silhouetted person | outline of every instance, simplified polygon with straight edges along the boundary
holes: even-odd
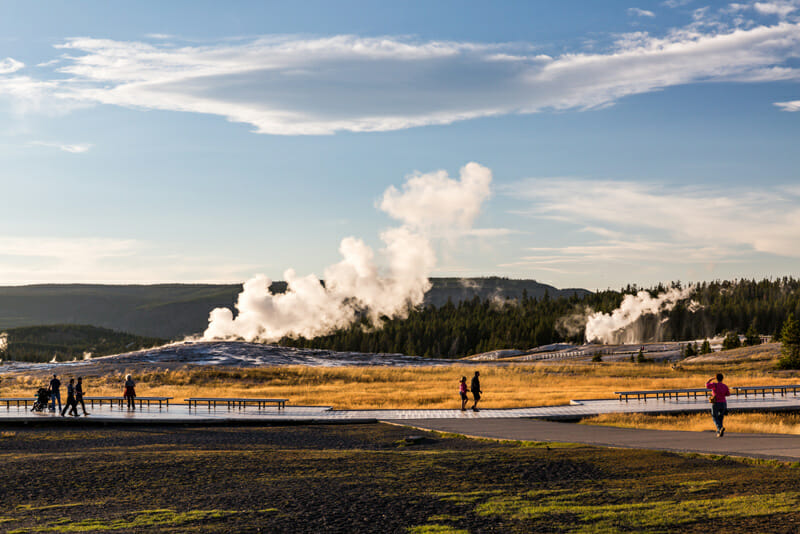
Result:
[[[479,373],[480,372],[476,371],[471,381],[471,390],[474,399],[474,403],[471,409],[476,412],[479,411],[476,404],[480,401],[482,390],[481,392],[479,377]]]
[[[79,402],[84,412],[84,416],[88,415],[85,405],[84,400],[84,393],[82,381],[82,377],[78,377],[75,387],[76,407]]]
[[[124,393],[123,397],[127,400],[127,405],[128,409],[135,409],[134,400],[136,396],[135,389],[135,383],[130,374],[128,374],[125,381],[124,386]]]
[[[56,411],[56,402],[57,400],[59,413],[62,409],[60,394],[60,389],[61,383],[56,374],[54,374],[50,382],[49,386],[51,398],[50,411]]]
[[[461,400],[461,411],[466,411],[466,405],[468,401],[467,390],[466,377],[462,376],[460,381],[459,388],[459,392]]]
[[[75,385],[74,387],[75,380],[71,378],[67,387],[67,398],[66,403],[61,413],[62,418],[66,414],[69,409],[71,415],[76,417],[79,415],[77,411],[77,404],[75,394]]]
[[[714,378],[709,379],[706,384],[706,388],[712,390],[712,403],[711,407],[713,420],[717,429],[717,437],[723,437],[725,430],[723,423],[724,416],[727,415],[727,408],[726,397],[730,395],[729,387],[723,383],[723,375],[719,372],[716,376],[716,383],[713,382]]]

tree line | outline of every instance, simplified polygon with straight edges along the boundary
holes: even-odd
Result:
[[[625,295],[647,291],[654,297],[672,288],[682,288],[681,281],[666,285],[661,284],[646,289],[631,285],[619,290],[604,290],[585,295],[552,298],[547,294],[540,298],[533,298],[524,293],[521,298],[504,300],[475,298],[455,304],[450,301],[439,307],[432,305],[411,309],[406,318],[384,319],[382,327],[377,328],[362,321],[332,334],[311,339],[299,338],[284,338],[279,343],[287,346],[376,353],[399,353],[441,358],[453,358],[500,349],[524,349],[560,342],[583,343],[584,329],[567,329],[568,318],[586,317],[587,310],[609,313],[620,305]],[[777,336],[789,314],[800,317],[800,280],[790,277],[776,279],[704,282],[694,285],[690,298],[679,303],[662,317],[642,319],[659,325],[658,331],[646,328],[641,329],[661,338],[641,341],[681,341],[702,339],[719,335],[757,332]]]
[[[53,360],[61,361],[82,360],[86,354],[95,357],[134,351],[167,343],[164,339],[140,336],[88,325],[70,325],[66,324],[12,328],[0,333],[2,340],[0,344],[0,359],[7,361],[46,362]]]

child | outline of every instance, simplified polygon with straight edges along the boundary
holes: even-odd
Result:
[[[461,399],[461,411],[466,411],[466,404],[468,400],[467,394],[467,390],[466,377],[462,376],[460,381],[459,390],[460,395]]]

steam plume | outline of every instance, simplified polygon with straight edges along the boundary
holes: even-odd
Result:
[[[246,281],[236,303],[237,315],[227,308],[217,308],[210,313],[208,326],[203,339],[244,339],[250,341],[275,341],[285,336],[310,338],[327,334],[350,325],[361,316],[366,317],[370,324],[378,326],[382,317],[405,317],[410,306],[420,305],[430,285],[429,276],[437,262],[430,238],[435,235],[451,235],[469,229],[480,210],[481,203],[489,196],[492,175],[489,169],[476,163],[469,163],[461,169],[459,180],[449,178],[445,171],[413,175],[408,178],[401,191],[392,186],[384,193],[380,208],[403,225],[381,232],[380,237],[385,246],[380,252],[381,262],[376,262],[374,251],[361,240],[354,237],[343,238],[339,248],[342,260],[324,270],[324,287],[315,274],[299,277],[292,268],[285,271],[286,292],[273,294],[269,289],[272,281],[263,274]]]
[[[595,312],[588,315],[585,330],[585,339],[590,342],[611,343],[637,343],[642,341],[640,332],[637,327],[637,323],[643,316],[652,315],[671,310],[679,301],[688,299],[693,290],[692,286],[684,289],[673,288],[653,298],[647,291],[641,291],[635,295],[626,295],[620,306],[609,314],[601,312]]]

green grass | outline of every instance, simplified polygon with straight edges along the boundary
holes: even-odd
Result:
[[[705,532],[709,524],[728,532],[790,532],[800,521],[800,500],[796,469],[786,463],[744,462],[739,459],[625,449],[537,447],[526,443],[458,439],[416,430],[426,440],[412,447],[397,448],[396,443],[410,433],[406,427],[375,425],[260,427],[112,427],[96,430],[37,427],[16,429],[19,439],[5,441],[0,449],[0,487],[4,488],[0,531],[21,533],[58,532],[198,532],[223,533],[243,531],[360,532],[380,527],[388,532],[429,533],[499,532],[508,533],[549,532]]]
[[[477,505],[475,511],[480,515],[507,517],[519,520],[527,519],[542,520],[550,516],[569,514],[574,515],[578,522],[570,532],[581,533],[587,532],[650,531],[674,529],[683,524],[695,523],[699,520],[741,519],[795,511],[800,503],[800,493],[796,492],[698,499],[670,499],[647,502],[628,502],[621,504],[586,504],[586,500],[621,498],[620,492],[612,496],[605,492],[587,491],[583,492],[542,490],[514,496],[495,496]],[[708,481],[688,482],[690,493],[695,493],[698,487],[714,493],[714,488],[708,489]]]
[[[8,533],[51,532],[91,532],[160,527],[180,527],[192,523],[205,523],[210,521],[221,520],[238,513],[237,511],[223,510],[192,510],[181,512],[170,509],[157,509],[155,510],[143,510],[118,519],[108,520],[90,518],[74,521],[64,518],[49,523],[43,526],[17,529]]]

